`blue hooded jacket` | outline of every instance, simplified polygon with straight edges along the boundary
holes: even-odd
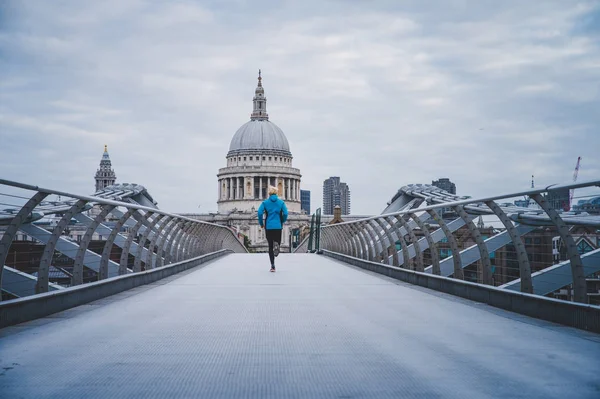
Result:
[[[288,210],[283,200],[279,199],[276,194],[272,194],[269,198],[263,201],[258,210],[258,220],[261,227],[264,225],[263,218],[263,213],[267,213],[266,220],[266,229],[270,230],[273,229],[282,229],[282,225],[288,219]]]

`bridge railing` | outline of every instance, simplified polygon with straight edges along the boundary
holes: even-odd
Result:
[[[308,234],[293,251],[293,253],[304,253],[308,252],[308,242],[310,237]]]
[[[226,227],[159,210],[142,186],[129,184],[111,186],[91,196],[79,195],[0,179],[0,285],[6,299],[42,293],[90,282],[154,269],[194,259],[203,255],[223,250],[235,252],[248,252],[232,230]]]
[[[600,284],[596,284],[600,275],[600,216],[580,209],[563,210],[564,200],[557,205],[557,193],[567,193],[567,204],[570,190],[586,188],[596,190],[600,185],[600,180],[594,180],[477,199],[455,196],[431,186],[413,185],[402,188],[402,194],[408,195],[408,209],[354,221],[322,226],[321,249],[368,261],[382,263],[391,266],[494,286],[506,289],[541,295],[556,295],[562,288],[566,293],[564,299],[585,303],[600,303]],[[506,201],[519,197],[520,206]]]

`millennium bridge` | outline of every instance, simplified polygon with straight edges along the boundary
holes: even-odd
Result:
[[[233,229],[161,210],[143,185],[117,184],[87,196],[0,179],[0,287],[0,398],[72,398],[95,397],[161,398],[174,397],[205,398],[492,398],[600,398],[600,311],[597,284],[600,273],[600,215],[555,205],[555,193],[582,189],[597,190],[600,180],[563,184],[482,198],[460,197],[428,185],[407,185],[398,190],[381,215],[324,225],[317,211],[309,233],[293,252],[280,254],[277,273],[269,273],[266,255],[249,253]]]

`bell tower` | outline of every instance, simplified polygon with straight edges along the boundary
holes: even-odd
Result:
[[[116,180],[116,175],[112,167],[111,161],[107,149],[107,145],[105,145],[104,150],[100,164],[99,168],[96,173],[95,177],[96,187],[95,185],[96,192],[103,189],[108,186],[115,184]]]

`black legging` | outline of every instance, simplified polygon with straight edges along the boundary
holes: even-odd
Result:
[[[280,229],[267,229],[266,232],[266,237],[268,242],[269,252],[269,256],[271,264],[272,265],[274,265],[274,260],[273,243],[275,242],[280,243],[281,241],[281,236],[282,230]]]

